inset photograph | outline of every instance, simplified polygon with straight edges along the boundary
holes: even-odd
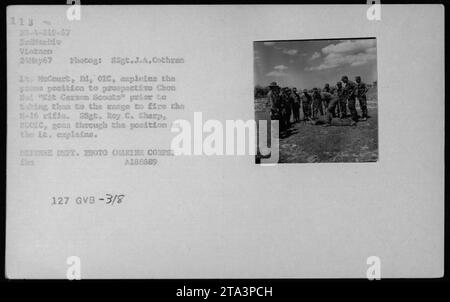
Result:
[[[262,145],[258,126],[258,147],[255,163],[260,163],[263,159],[272,156],[262,152],[260,146],[277,146],[277,163],[376,162],[378,158],[377,53],[375,38],[353,38],[347,39],[313,40],[261,41],[254,42],[254,97],[255,119],[260,126],[260,121],[278,121],[278,135],[274,136],[268,130],[267,141]],[[277,145],[271,141],[273,137],[277,137]]]

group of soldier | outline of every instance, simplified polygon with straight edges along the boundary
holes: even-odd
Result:
[[[280,88],[275,81],[269,85],[269,91],[267,95],[268,106],[270,107],[272,120],[279,120],[280,130],[285,130],[291,127],[291,115],[293,118],[293,123],[300,122],[300,110],[303,110],[304,121],[310,121],[315,125],[319,119],[319,114],[324,117],[324,126],[330,126],[333,117],[337,117],[343,119],[348,117],[347,112],[349,111],[351,119],[350,125],[355,126],[360,119],[356,109],[356,100],[357,98],[362,112],[360,120],[365,120],[368,118],[366,94],[368,90],[366,84],[362,82],[360,76],[355,76],[355,82],[349,80],[347,76],[342,76],[341,81],[337,82],[335,88],[326,83],[323,89],[313,88],[311,92],[306,89],[299,93],[295,87],[291,88],[286,87]]]

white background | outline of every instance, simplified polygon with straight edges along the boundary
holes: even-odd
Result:
[[[366,258],[372,255],[380,256],[382,277],[438,277],[443,275],[444,219],[444,6],[382,6],[382,21],[367,21],[366,6],[271,6],[97,6],[82,6],[82,21],[69,22],[65,16],[66,6],[8,7],[8,16],[32,16],[72,30],[72,36],[56,51],[55,64],[49,67],[26,67],[15,64],[18,51],[16,31],[8,26],[8,159],[6,268],[8,278],[66,278],[66,258],[73,255],[80,257],[82,262],[82,278],[273,278],[366,277]],[[194,111],[202,111],[204,119],[253,119],[253,41],[294,39],[351,38],[376,36],[378,59],[379,161],[375,163],[289,164],[266,167],[255,165],[253,156],[193,157],[161,158],[158,166],[125,167],[120,159],[39,160],[37,167],[19,167],[17,152],[23,141],[16,138],[18,131],[15,80],[18,73],[41,74],[66,74],[72,71],[99,74],[172,74],[178,78],[176,98],[188,106],[181,116],[192,120]],[[77,148],[114,147],[168,147],[172,134],[160,130],[149,132],[106,132],[95,142],[76,143]],[[79,56],[103,56],[105,63],[110,56],[183,56],[187,63],[180,65],[122,66],[104,64],[100,67],[67,65],[67,58],[75,54]],[[83,206],[51,207],[51,196],[101,195],[109,192],[125,193],[127,200],[119,207]],[[71,147],[72,143],[64,141],[62,146],[53,146],[37,141],[25,147],[30,148]]]

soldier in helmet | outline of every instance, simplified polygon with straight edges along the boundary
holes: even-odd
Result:
[[[362,120],[366,120],[368,116],[367,107],[367,103],[366,94],[368,90],[368,89],[365,83],[361,81],[361,77],[356,75],[355,79],[357,88],[355,94],[358,99],[359,103],[362,113]]]
[[[351,125],[353,126],[356,125],[357,121],[358,121],[358,117],[355,102],[356,104],[355,94],[357,86],[354,82],[350,81],[347,76],[343,76],[341,80],[345,85],[343,92],[344,98],[347,100],[349,109],[351,114],[352,121]]]
[[[307,89],[303,89],[302,106],[305,120],[310,120],[311,118],[311,112],[312,96],[309,94]]]

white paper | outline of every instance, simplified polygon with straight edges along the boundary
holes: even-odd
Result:
[[[368,6],[277,6],[81,6],[81,20],[67,20],[67,6],[9,6],[7,12],[8,100],[6,276],[13,279],[66,278],[78,261],[81,279],[100,278],[367,278],[369,256],[377,256],[381,262],[381,278],[443,277],[444,250],[444,7],[437,5],[382,5],[381,20],[369,21],[366,15]],[[168,150],[175,133],[170,132],[171,122],[177,119],[194,120],[194,112],[201,112],[203,120],[250,120],[254,118],[254,41],[361,38],[375,36],[377,43],[379,161],[368,163],[321,163],[262,166],[256,164],[253,155],[237,156],[112,156],[113,149]],[[110,129],[113,116],[107,120],[107,112],[120,114],[120,121],[124,121],[126,109],[75,109],[75,104],[112,104],[114,100],[93,100],[95,92],[83,91],[91,100],[61,100],[63,85],[79,85],[80,75],[88,75],[96,86],[118,86],[121,78],[147,75],[158,77],[168,76],[176,80],[163,85],[175,87],[175,91],[153,91],[152,95],[168,95],[166,100],[129,100],[130,95],[141,96],[146,93],[104,92],[110,98],[119,95],[124,104],[183,104],[185,109],[153,109],[145,111],[165,114],[168,128]],[[54,111],[78,117],[83,113],[104,115],[104,120],[88,120],[94,115],[84,115],[83,123],[107,121],[109,128],[94,132],[97,138],[67,138],[73,129],[35,129],[43,124],[49,127],[56,121],[43,116]],[[156,58],[154,63],[114,64],[113,58]],[[125,165],[127,158],[157,159],[157,164]],[[20,104],[49,104],[48,112],[40,108],[22,110]],[[50,45],[20,45],[22,39],[35,44],[30,39],[46,40]],[[40,131],[51,133],[51,138],[23,137]],[[71,150],[79,156],[57,156],[57,150]],[[97,155],[107,150],[108,156],[84,156],[85,150],[94,150]],[[67,110],[50,108],[56,103],[73,105]],[[53,91],[29,91],[38,87],[56,86]],[[51,56],[51,63],[32,61]],[[69,63],[74,57],[91,63]],[[33,112],[38,112],[37,124],[33,124]],[[52,150],[54,156],[45,156],[43,150]],[[30,49],[41,53],[25,53],[20,49]],[[25,150],[42,150],[32,156]],[[56,94],[58,99],[52,100],[48,94]],[[43,49],[51,50],[51,54],[42,54]]]

